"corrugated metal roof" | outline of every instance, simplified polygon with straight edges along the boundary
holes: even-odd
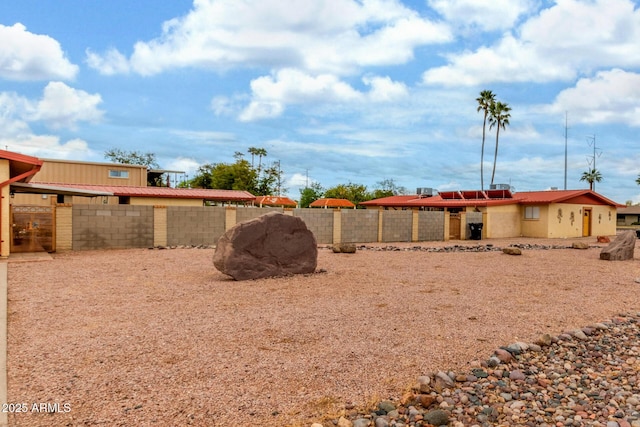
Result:
[[[99,191],[111,193],[116,196],[133,197],[181,198],[186,199],[199,199],[217,201],[252,201],[256,198],[250,193],[245,191],[213,189],[193,189],[162,187],[111,186],[103,185],[73,184],[45,183],[54,186],[84,190]]]
[[[344,208],[353,208],[356,206],[352,202],[346,199],[330,198],[322,198],[313,202],[308,206],[313,207],[323,207],[321,208],[327,207]]]
[[[640,205],[636,205],[634,206],[627,206],[623,208],[618,209],[617,212],[619,214],[628,214],[632,215],[636,214],[640,214]]]
[[[522,204],[538,204],[559,203],[564,202],[571,203],[572,200],[579,201],[576,199],[581,199],[580,203],[583,203],[582,200],[591,200],[597,204],[609,205],[618,207],[622,207],[626,206],[615,202],[591,190],[547,190],[543,191],[517,192],[517,197]]]
[[[420,198],[420,195],[396,195],[377,199],[375,199],[359,203],[359,205],[370,206],[397,206],[395,207],[403,206],[407,206],[407,202]]]

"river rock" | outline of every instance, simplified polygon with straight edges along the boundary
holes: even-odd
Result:
[[[588,243],[584,242],[573,242],[571,246],[574,249],[580,249],[582,250],[589,249],[590,245]]]
[[[601,251],[600,256],[600,260],[632,260],[634,257],[634,252],[636,241],[636,233],[632,230],[627,230],[618,235],[614,241]]]
[[[332,247],[332,251],[335,253],[356,253],[356,245],[353,243],[334,243]]]
[[[253,219],[239,223],[230,229],[218,240],[213,259],[214,266],[221,272],[230,276],[237,280],[244,280],[286,275],[311,273],[315,271],[317,264],[318,249],[315,237],[301,218],[283,214],[278,212],[271,212]]]

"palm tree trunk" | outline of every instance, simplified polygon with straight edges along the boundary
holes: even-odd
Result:
[[[496,135],[496,140],[494,158],[493,168],[492,172],[491,181],[491,185],[495,184],[494,183],[494,180],[496,167],[498,150],[499,132],[500,127],[500,123],[498,121]]]
[[[486,109],[484,113],[483,130],[482,140],[481,153],[481,163],[480,167],[481,171],[481,191],[484,191],[483,171],[484,155],[485,140],[486,130],[486,122],[488,113]]]

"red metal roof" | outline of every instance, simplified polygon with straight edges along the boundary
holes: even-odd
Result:
[[[30,156],[14,152],[4,150],[0,150],[0,158],[3,159],[9,160],[10,176],[10,181],[13,182],[20,181],[25,182],[29,182],[35,173],[39,171],[43,163],[43,161],[35,157]]]
[[[609,205],[619,207],[626,206],[615,202],[591,190],[550,190],[546,191],[542,191],[520,192],[516,194],[521,204],[537,204],[560,203],[595,204],[598,205]]]
[[[298,203],[287,197],[277,196],[256,196],[254,203],[259,206],[279,206],[296,207]]]
[[[396,195],[377,199],[375,199],[359,203],[359,205],[368,206],[378,206],[401,207],[405,207],[409,201],[420,198],[420,195]]]
[[[476,207],[496,206],[512,204],[535,204],[566,203],[607,205],[619,207],[623,206],[599,194],[589,190],[556,190],[529,192],[519,192],[513,195],[507,190],[489,190],[484,192],[478,191],[452,191],[444,192],[432,197],[406,196],[395,196],[378,199],[360,203],[365,206],[414,207],[427,207],[446,208],[465,207],[469,206]]]
[[[356,206],[352,202],[346,199],[328,198],[321,198],[311,203],[308,207],[320,207],[325,208],[323,207],[342,208],[353,208]]]
[[[103,185],[73,184],[48,183],[55,186],[78,189],[108,192],[116,196],[141,197],[173,198],[194,199],[199,199],[217,201],[252,201],[256,198],[250,193],[245,191],[213,189],[195,189],[160,187],[113,186]]]

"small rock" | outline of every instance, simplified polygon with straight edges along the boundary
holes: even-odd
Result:
[[[437,409],[439,410],[434,410],[429,412],[424,415],[424,420],[426,421],[434,426],[440,426],[449,424],[449,413],[446,411]]]
[[[337,427],[353,427],[353,423],[348,419],[344,417],[340,417],[337,424]]]
[[[506,363],[510,362],[513,358],[512,354],[508,351],[504,349],[500,348],[500,349],[495,350],[494,354],[502,363]]]
[[[571,247],[574,249],[578,249],[582,250],[589,249],[589,244],[585,242],[573,242]]]
[[[510,255],[521,255],[522,253],[521,249],[514,247],[507,247],[502,249],[503,253]]]

